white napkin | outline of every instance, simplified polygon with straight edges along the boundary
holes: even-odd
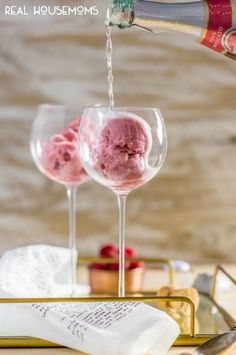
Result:
[[[70,253],[70,249],[45,245],[34,245],[8,251],[4,253],[0,260],[0,297],[69,297],[70,293],[69,284],[69,273]],[[75,294],[79,297],[88,294],[90,290],[89,285],[77,285]]]
[[[142,355],[147,354],[164,355],[175,340],[179,333],[179,328],[176,322],[165,313],[143,303],[135,301],[131,302],[106,302],[102,303],[94,302],[79,303],[21,304],[0,304],[0,332],[21,336],[31,336],[44,339],[94,355]],[[44,297],[67,296],[68,289],[63,283],[70,258],[69,249],[40,245],[35,245],[8,251],[0,258],[0,297]],[[79,287],[82,292],[88,289]]]

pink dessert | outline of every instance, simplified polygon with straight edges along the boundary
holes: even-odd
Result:
[[[141,183],[146,167],[146,158],[150,143],[150,136],[146,122],[141,122],[142,118],[130,116],[127,112],[127,118],[124,113],[122,117],[115,117],[108,120],[106,125],[101,134],[101,139],[99,143],[97,156],[98,162],[97,168],[103,173],[104,177],[114,182],[116,186],[133,187]]]
[[[64,184],[78,185],[88,180],[89,178],[87,174],[83,168],[77,152],[78,137],[78,133],[80,125],[81,119],[82,118],[78,117],[60,134],[56,134],[50,138],[50,142],[45,144],[43,150],[41,160],[44,171],[48,176],[55,180]]]

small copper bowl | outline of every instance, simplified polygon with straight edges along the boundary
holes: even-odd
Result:
[[[104,294],[117,294],[118,290],[119,271],[89,269],[89,277],[91,289],[91,293]],[[143,287],[144,273],[144,267],[139,267],[134,269],[128,270],[125,273],[125,283],[126,293],[136,293],[141,291]]]

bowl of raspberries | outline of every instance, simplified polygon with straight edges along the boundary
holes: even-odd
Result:
[[[114,244],[108,244],[103,246],[100,250],[99,254],[99,258],[101,258],[101,261],[93,263],[89,265],[89,277],[91,289],[91,293],[102,294],[112,294],[117,295],[118,290],[119,268],[118,257],[119,259],[119,250]],[[137,254],[134,248],[126,245],[125,252],[126,261],[125,264],[125,281],[126,293],[137,293],[141,291],[143,287],[144,271],[145,264],[141,261],[135,260],[131,260],[137,258]],[[108,262],[109,259],[113,259],[112,261]]]

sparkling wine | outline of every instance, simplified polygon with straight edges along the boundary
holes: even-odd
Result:
[[[108,9],[107,22],[109,26],[117,26],[121,28],[125,28],[133,26],[137,26],[155,33],[164,31],[171,32],[178,32],[187,34],[197,41],[215,51],[236,60],[236,0],[202,0],[195,2],[173,3],[166,3],[143,0],[110,0],[110,4]]]
[[[106,36],[107,40],[106,47],[107,67],[107,71],[108,73],[107,77],[108,81],[108,86],[109,104],[110,110],[112,110],[114,106],[114,100],[113,81],[113,76],[112,57],[112,45],[111,28],[108,26],[106,26]]]

